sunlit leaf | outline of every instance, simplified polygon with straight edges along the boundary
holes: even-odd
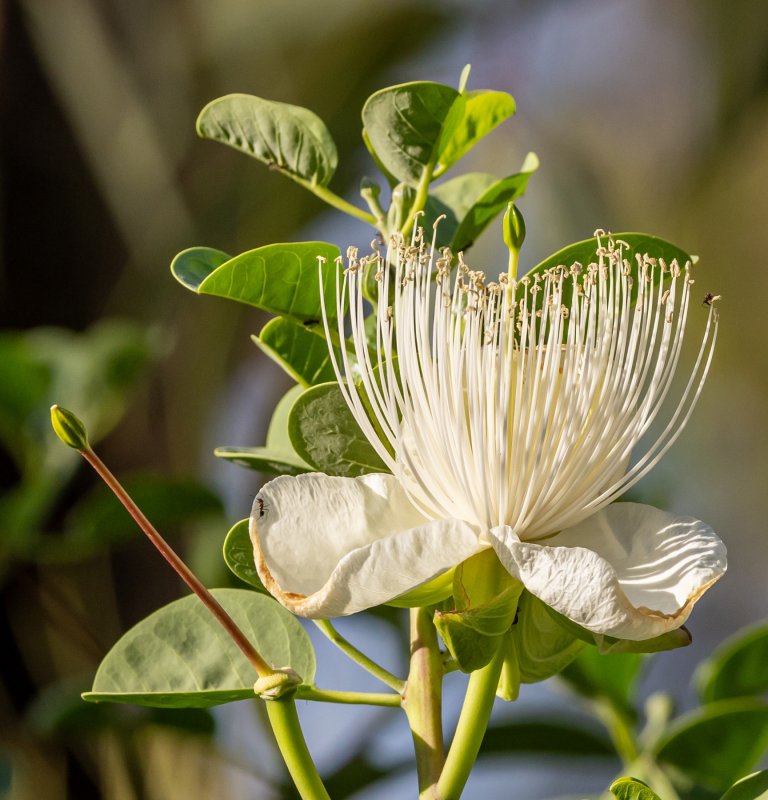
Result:
[[[171,272],[178,281],[188,289],[197,292],[203,281],[221,265],[230,260],[231,256],[222,251],[206,247],[193,247],[184,250],[177,254],[171,262]]]
[[[299,396],[290,411],[288,429],[291,442],[298,455],[320,471],[332,475],[351,477],[373,472],[387,472],[386,467],[363,434],[345,402],[337,383],[333,382],[312,387]]]
[[[182,285],[200,294],[232,299],[294,320],[300,323],[318,323],[322,317],[322,298],[324,294],[329,317],[334,319],[336,312],[335,294],[337,265],[334,260],[341,254],[336,246],[322,242],[301,242],[267,245],[241,254],[222,263],[207,273],[197,256],[202,248],[195,248],[192,256],[188,250],[181,253],[172,262],[172,272]],[[326,260],[322,270],[323,287],[321,295],[318,261],[320,257]],[[209,267],[217,261],[211,254],[220,251],[207,251]]]
[[[146,706],[200,708],[254,697],[253,686],[257,676],[245,657],[197,597],[188,596],[163,607],[130,629],[107,654],[95,677],[92,691],[82,695],[88,701],[129,703]],[[298,620],[271,598],[246,589],[216,589],[213,593],[266,661],[281,667],[292,667],[308,685],[314,680],[315,660],[310,640]]]
[[[723,699],[756,695],[768,691],[768,624],[763,623],[759,625],[737,633],[717,648],[710,658],[700,664],[695,676],[695,680],[702,702],[711,702]]]
[[[262,329],[258,336],[251,337],[259,348],[279,365],[300,384],[306,388],[310,386],[334,380],[335,376],[325,340],[303,326],[282,317],[278,317],[269,321]]]
[[[768,770],[754,773],[738,781],[722,796],[721,800],[766,800],[768,797]]]
[[[197,131],[200,136],[221,142],[249,155],[293,178],[324,186],[330,182],[337,165],[337,152],[335,144],[325,124],[316,114],[302,107],[268,100],[247,94],[231,94],[214,100],[203,108],[197,120]]]
[[[645,783],[635,778],[627,777],[622,777],[615,781],[610,787],[611,793],[619,800],[661,800],[657,794]]]
[[[232,572],[240,579],[262,593],[269,594],[261,581],[254,565],[254,552],[249,533],[249,524],[250,520],[247,518],[235,524],[230,530],[225,539],[223,550],[224,560]]]
[[[386,170],[401,181],[416,187],[425,172],[433,167],[438,156],[452,136],[462,116],[466,102],[464,97],[451,87],[431,82],[411,82],[383,89],[370,96],[363,107],[362,116],[366,141]]]
[[[737,779],[749,772],[768,751],[768,704],[753,699],[738,699],[713,702],[676,720],[666,734],[656,745],[656,760],[674,767],[689,776],[692,780],[713,791],[724,791]]]
[[[288,391],[278,403],[272,416],[266,437],[266,447],[236,447],[228,446],[215,448],[214,455],[241,466],[269,474],[280,475],[296,475],[311,471],[313,467],[302,459],[295,451],[288,434],[288,421],[291,408],[296,400],[305,390],[299,384]]]
[[[466,103],[463,116],[452,135],[439,155],[438,162],[435,174],[439,175],[445,172],[494,128],[515,113],[516,107],[513,97],[503,91],[475,90],[466,93]]]

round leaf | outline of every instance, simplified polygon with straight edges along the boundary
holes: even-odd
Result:
[[[645,783],[637,779],[629,777],[622,777],[615,781],[610,787],[611,793],[619,800],[660,800],[659,796]]]
[[[298,325],[285,318],[278,317],[269,321],[262,329],[258,337],[252,337],[256,345],[267,355],[278,364],[301,385],[306,388],[310,386],[335,380],[335,375],[325,340],[302,325]]]
[[[291,442],[299,456],[319,470],[329,475],[353,477],[369,473],[389,471],[367,440],[349,410],[337,384],[333,382],[312,387],[299,396],[289,414],[288,430]]]
[[[103,660],[95,677],[92,691],[83,695],[85,700],[126,703],[162,707],[206,707],[254,697],[253,686],[257,676],[249,662],[198,598],[192,594],[165,606],[137,624],[120,639]],[[314,680],[315,659],[310,640],[298,620],[271,598],[246,589],[219,589],[212,592],[267,662],[280,667],[291,666],[308,685]]]
[[[401,181],[416,187],[426,170],[431,170],[438,156],[452,136],[463,115],[466,99],[452,87],[432,82],[412,82],[383,89],[370,96],[363,107],[362,116],[366,141],[385,170]]]
[[[201,283],[220,266],[232,257],[222,251],[206,247],[193,247],[182,251],[174,257],[171,263],[171,271],[176,280],[191,291],[197,292]]]
[[[212,101],[201,112],[197,121],[197,131],[200,136],[218,141],[247,154],[295,179],[326,187],[334,174],[338,161],[336,146],[326,126],[317,115],[305,108],[273,101],[246,94],[231,94]]]
[[[250,520],[247,518],[240,521],[233,526],[226,536],[223,548],[224,559],[228,567],[239,579],[248,584],[263,594],[269,594],[258,575],[254,562],[254,552],[249,533],[249,524]]]
[[[695,678],[702,702],[711,702],[722,699],[751,696],[768,691],[768,624],[763,624],[738,633],[716,649],[712,656],[699,666]]]

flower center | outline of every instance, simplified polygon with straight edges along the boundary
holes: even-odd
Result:
[[[717,336],[717,314],[711,305],[699,352],[681,396],[664,429],[629,469],[630,455],[660,411],[678,365],[689,308],[691,280],[689,266],[641,255],[627,259],[628,245],[598,231],[594,263],[559,266],[515,282],[504,274],[494,283],[444,249],[437,252],[418,229],[409,242],[394,236],[384,257],[379,252],[361,260],[351,248],[342,278],[337,277],[338,336],[345,339],[344,309],[348,297],[353,360],[344,348],[336,359],[327,317],[324,321],[335,372],[347,404],[368,440],[402,485],[415,505],[429,518],[459,517],[485,530],[509,524],[521,539],[538,539],[576,523],[608,504],[647,473],[679,436],[701,392]],[[378,297],[374,343],[366,333],[363,284],[369,272],[376,277]]]

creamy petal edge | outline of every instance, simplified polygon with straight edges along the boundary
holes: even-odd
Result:
[[[414,508],[394,477],[378,473],[355,478],[331,477],[317,472],[294,477],[280,476],[263,487],[256,499],[249,524],[257,571],[266,588],[294,614],[312,618],[328,618],[347,615],[385,603],[432,579],[484,548],[478,541],[478,532],[466,523],[456,520],[429,521]]]
[[[693,518],[674,515],[639,503],[614,503],[585,521],[550,538],[543,544],[520,541],[510,526],[499,526],[490,532],[491,543],[505,568],[522,582],[529,591],[555,610],[592,632],[637,641],[655,637],[684,624],[697,600],[726,570],[726,547],[708,525]]]

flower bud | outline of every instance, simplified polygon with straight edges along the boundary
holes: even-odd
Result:
[[[59,439],[67,445],[79,451],[89,450],[89,446],[86,428],[82,422],[74,413],[55,404],[51,406],[51,421],[53,429]]]

